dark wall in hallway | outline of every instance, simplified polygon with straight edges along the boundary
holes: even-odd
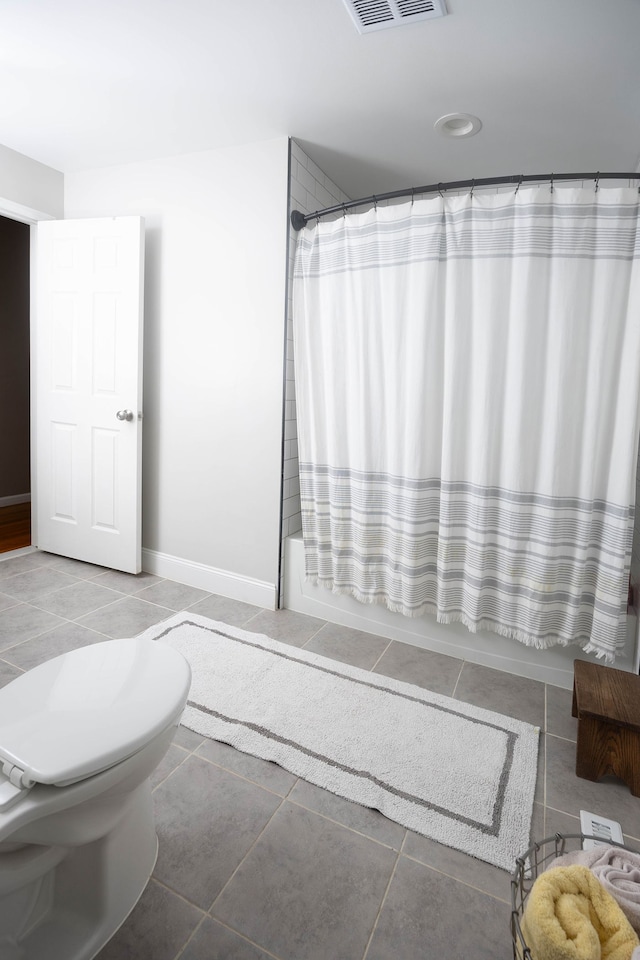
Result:
[[[30,432],[29,387],[29,308],[30,302],[29,279],[29,253],[30,229],[28,225],[0,217],[0,498],[30,493],[30,461],[29,440]]]

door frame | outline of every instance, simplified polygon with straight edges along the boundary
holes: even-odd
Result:
[[[0,197],[0,216],[29,225],[30,229],[30,261],[29,265],[30,279],[29,300],[30,356],[30,451],[31,467],[30,471],[31,493],[31,535],[32,545],[37,542],[37,517],[36,500],[37,495],[36,420],[34,413],[36,409],[36,329],[36,278],[37,274],[36,229],[38,221],[60,219],[53,215],[15,202],[6,198]]]

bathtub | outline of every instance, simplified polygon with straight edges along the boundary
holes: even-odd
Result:
[[[303,536],[299,533],[286,538],[284,545],[284,605],[287,609],[454,657],[572,690],[574,659],[597,660],[594,656],[586,654],[577,647],[554,647],[547,650],[538,650],[497,634],[483,631],[473,634],[460,624],[439,624],[434,617],[408,618],[391,612],[381,605],[363,604],[348,596],[333,593],[325,587],[305,582]],[[615,668],[638,672],[640,649],[638,641],[638,619],[634,612],[627,616],[627,641],[624,652],[616,658]]]

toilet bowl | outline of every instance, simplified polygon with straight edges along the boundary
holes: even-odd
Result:
[[[168,749],[185,706],[191,678],[188,662],[174,648],[150,640],[130,639],[96,643],[52,659],[17,678],[0,691],[0,959],[9,960],[91,960],[122,924],[143,892],[155,864],[157,845],[149,778]]]

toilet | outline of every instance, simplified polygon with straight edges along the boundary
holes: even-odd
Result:
[[[58,656],[25,673],[0,690],[0,960],[91,960],[123,923],[142,893],[156,864],[157,846],[149,778],[169,748],[186,703],[191,679],[190,667],[182,655],[164,643],[139,638],[101,642]]]

